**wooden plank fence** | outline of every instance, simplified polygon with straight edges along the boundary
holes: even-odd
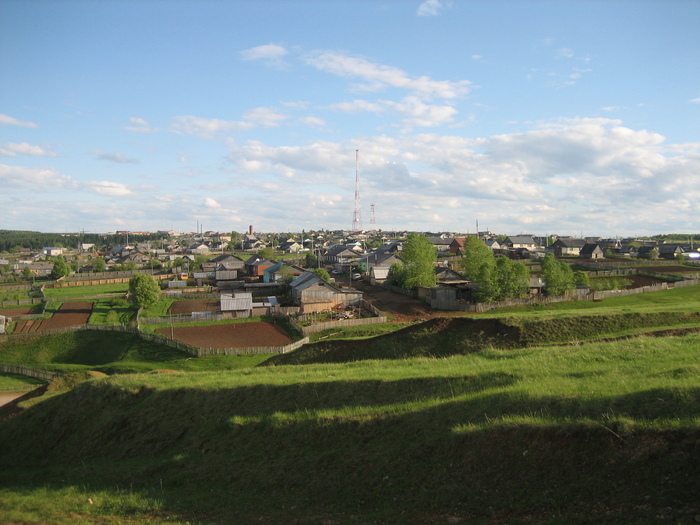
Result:
[[[61,375],[60,373],[16,365],[0,364],[0,372],[21,375],[49,381],[50,380]],[[30,389],[37,388],[35,386]]]

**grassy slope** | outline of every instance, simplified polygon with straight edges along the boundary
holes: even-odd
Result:
[[[680,338],[646,339],[572,347],[531,348],[507,351],[493,350],[442,359],[420,359],[251,369],[240,372],[121,376],[88,382],[68,393],[49,400],[0,425],[0,495],[6,519],[25,519],[33,498],[48,497],[54,507],[33,509],[36,521],[80,522],[74,516],[98,522],[97,516],[143,521],[156,518],[171,522],[231,523],[280,522],[320,523],[324,520],[351,523],[444,523],[450,518],[486,523],[507,522],[593,523],[656,522],[661,515],[677,523],[691,522],[699,512],[700,464],[700,335]],[[83,504],[89,496],[96,505]]]
[[[0,426],[0,520],[28,523],[142,522],[259,523],[338,521],[342,523],[443,523],[463,518],[471,522],[545,522],[560,523],[693,521],[700,511],[698,502],[700,461],[700,336],[630,340],[581,346],[513,348],[544,340],[578,341],[586,329],[594,336],[603,329],[633,331],[640,326],[697,326],[700,298],[697,287],[593,303],[565,304],[535,309],[488,313],[491,318],[439,320],[375,339],[306,345],[296,361],[331,360],[355,362],[249,369],[231,372],[120,376],[91,382],[45,401]],[[70,342],[36,360],[63,353],[58,361],[107,359],[103,341]],[[130,350],[117,357],[136,362],[149,352],[115,341],[113,352],[126,345]],[[173,367],[183,359],[157,360],[142,369]],[[84,352],[82,359],[66,358],[67,346],[77,355]],[[390,360],[408,356],[444,357]],[[20,351],[24,360],[32,349]]]
[[[168,346],[146,341],[135,335],[117,332],[81,331],[72,333],[41,337],[0,344],[0,362],[63,372],[71,372],[83,370],[94,370],[109,373],[118,373],[141,372],[161,369],[184,370],[220,370],[244,368],[254,366],[269,357],[268,355],[222,356],[212,356],[197,358]]]

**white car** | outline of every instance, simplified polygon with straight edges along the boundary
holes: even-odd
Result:
[[[357,280],[361,279],[362,275],[359,273],[353,273],[352,276],[352,280]]]

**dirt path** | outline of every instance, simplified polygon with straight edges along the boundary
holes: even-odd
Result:
[[[12,401],[26,394],[28,392],[18,392],[16,393],[0,393],[0,407],[11,402]]]

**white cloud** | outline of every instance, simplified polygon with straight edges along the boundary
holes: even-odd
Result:
[[[234,121],[230,121],[218,119],[209,119],[192,116],[178,116],[173,119],[171,130],[177,133],[187,134],[199,136],[205,138],[212,138],[221,133],[232,131],[238,131],[252,128],[254,124],[250,122]]]
[[[270,43],[268,44],[255,47],[239,52],[242,59],[247,61],[260,60],[264,62],[267,66],[283,70],[289,68],[289,64],[282,59],[288,54],[288,50],[284,47],[277,44]]]
[[[445,0],[426,0],[422,3],[421,3],[417,11],[417,15],[422,16],[438,16],[445,7],[450,7],[450,2],[446,2]]]
[[[93,182],[88,182],[84,185],[87,190],[94,192],[100,195],[109,196],[128,196],[133,195],[133,192],[125,185],[121,183],[106,181],[91,181]]]
[[[700,97],[694,99],[691,99],[690,103],[695,103],[700,104]]]
[[[0,187],[5,188],[19,188],[39,192],[74,188],[75,184],[71,177],[61,174],[52,168],[40,167],[8,166],[10,165],[0,165]]]
[[[557,50],[557,56],[561,58],[572,58],[574,57],[574,53],[572,49],[568,48],[561,48]]]
[[[326,121],[322,119],[317,117],[309,116],[310,117],[306,117],[299,119],[300,122],[309,126],[316,127],[322,127],[326,125]]]
[[[129,120],[131,124],[130,126],[123,126],[125,130],[144,133],[145,132],[153,132],[158,130],[152,126],[145,120],[141,118],[131,117]]]
[[[33,145],[24,142],[22,143],[7,143],[3,146],[0,146],[0,157],[14,157],[17,155],[35,156],[48,157],[56,157],[56,153],[49,148],[46,149],[39,146]]]
[[[212,208],[216,209],[221,208],[221,204],[220,204],[215,200],[211,198],[207,197],[204,201],[204,206],[207,208]]]
[[[170,130],[176,133],[193,135],[210,139],[215,137],[223,133],[248,130],[258,126],[269,128],[270,127],[275,127],[288,118],[286,115],[277,112],[269,108],[258,107],[249,111],[243,116],[243,120],[238,121],[232,120],[210,119],[193,116],[178,116],[174,118]]]
[[[360,150],[360,188],[366,202],[368,194],[385,218],[381,228],[399,227],[420,230],[431,229],[467,231],[473,216],[503,234],[531,228],[564,234],[580,234],[582,220],[586,220],[586,231],[604,235],[663,230],[660,219],[688,221],[686,208],[700,198],[700,181],[692,175],[700,170],[700,144],[666,145],[663,135],[629,128],[617,120],[580,118],[544,122],[528,131],[475,139],[435,134],[424,134],[397,138],[381,135],[353,143],[319,142],[305,146],[273,147],[257,141],[240,145],[229,141],[230,157],[240,187],[266,195],[257,199],[271,205],[281,195],[290,209],[305,209],[303,216],[284,220],[307,221],[316,216],[330,227],[346,227],[342,217],[351,218],[355,148]],[[300,198],[298,188],[302,180],[310,202],[318,203],[318,211]],[[438,213],[444,223],[430,221]],[[338,194],[342,200],[329,198]]]
[[[424,99],[440,98],[445,99],[454,99],[465,96],[469,91],[470,82],[466,80],[456,81],[445,81],[433,80],[427,76],[411,77],[404,71],[398,68],[374,63],[362,57],[353,57],[340,53],[325,51],[321,51],[306,56],[306,62],[317,69],[346,78],[359,78],[366,83],[355,87],[360,90],[369,91],[375,91],[384,89],[388,87],[407,90]]]
[[[32,122],[26,121],[22,121],[4,114],[0,114],[0,125],[9,125],[22,127],[33,128],[38,128],[38,125]]]
[[[260,107],[249,111],[244,115],[244,119],[248,122],[254,125],[266,127],[275,127],[288,118],[286,115],[274,111],[268,108]]]
[[[287,55],[288,51],[282,46],[270,43],[268,44],[255,47],[240,52],[241,57],[245,60],[270,60],[279,59]]]
[[[105,152],[98,149],[91,152],[95,155],[95,159],[107,161],[122,164],[138,164],[140,161],[137,159],[128,158],[121,153],[113,153]]]

